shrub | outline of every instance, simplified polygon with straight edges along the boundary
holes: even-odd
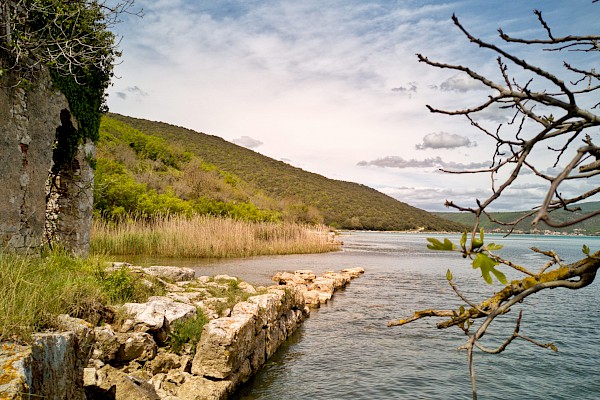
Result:
[[[103,269],[96,270],[96,277],[101,286],[103,295],[110,304],[122,304],[128,302],[144,302],[151,296],[165,294],[165,287],[160,281],[151,277],[143,278],[125,268],[122,268],[108,273]]]
[[[199,307],[195,317],[174,324],[171,328],[169,335],[168,343],[172,350],[180,355],[185,344],[190,344],[192,353],[195,354],[196,346],[201,336],[204,325],[210,321]]]

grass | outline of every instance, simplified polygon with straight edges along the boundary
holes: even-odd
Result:
[[[237,279],[227,280],[229,279],[220,279],[215,281],[220,286],[209,286],[205,288],[213,298],[225,299],[223,300],[225,301],[215,304],[215,310],[218,315],[222,315],[225,310],[232,309],[234,305],[240,302],[245,301],[250,297],[260,294],[265,294],[267,290],[254,293],[250,293],[242,289],[239,285],[240,281]]]
[[[85,258],[75,258],[62,251],[56,251],[41,257],[36,257],[0,252],[0,340],[18,340],[28,342],[32,333],[48,328],[52,328],[55,315],[64,314],[96,322],[111,315],[104,305],[130,301],[141,301],[151,295],[162,293],[164,289],[157,285],[150,287],[139,278],[124,271],[106,272],[102,258],[97,257]]]
[[[129,218],[117,223],[95,220],[92,226],[91,252],[95,254],[116,255],[139,255],[165,257],[198,258],[227,258],[263,255],[316,253],[339,250],[339,246],[330,241],[327,228],[287,223],[252,222],[198,215],[189,217],[168,215],[147,220],[141,219]]]
[[[209,321],[208,317],[206,317],[202,310],[198,307],[196,316],[194,318],[190,318],[182,322],[174,324],[174,325],[169,333],[169,337],[168,344],[175,353],[181,354],[184,347],[187,344],[191,345],[191,354],[195,354],[196,346],[201,336],[203,328]]]

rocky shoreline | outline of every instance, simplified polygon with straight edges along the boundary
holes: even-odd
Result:
[[[119,269],[126,268],[132,272],[157,279],[165,285],[166,295],[150,297],[146,303],[126,303],[120,308],[122,316],[117,323],[98,326],[89,322],[64,315],[57,317],[58,332],[35,334],[31,347],[5,342],[0,346],[0,399],[24,399],[32,396],[53,399],[100,399],[173,400],[177,399],[214,400],[225,399],[241,384],[249,379],[310,314],[310,309],[328,301],[336,291],[364,272],[362,268],[345,269],[339,272],[327,272],[319,276],[308,270],[279,273],[272,278],[277,285],[257,288],[236,278],[225,275],[195,277],[193,269],[161,266],[143,268],[116,262],[111,268]],[[178,324],[193,320],[201,314],[208,317],[198,344],[186,343],[176,353],[169,344]],[[228,295],[232,290],[245,293],[244,300],[235,304],[214,294]]]

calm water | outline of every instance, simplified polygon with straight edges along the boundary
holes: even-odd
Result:
[[[344,251],[320,255],[268,257],[213,263],[196,267],[199,273],[210,274],[226,272],[259,284],[267,283],[275,271],[309,268],[319,272],[357,266],[365,267],[366,273],[334,297],[332,302],[313,313],[292,338],[269,360],[264,369],[236,393],[237,400],[264,399],[469,399],[471,391],[465,352],[457,352],[456,347],[464,343],[465,337],[459,329],[438,330],[435,326],[436,319],[422,320],[404,327],[387,328],[387,320],[411,315],[413,310],[461,304],[445,280],[446,269],[450,267],[460,288],[473,302],[499,288],[485,285],[479,275],[459,255],[428,251],[425,236],[390,233],[353,233],[344,236]],[[521,333],[542,342],[554,341],[559,350],[558,354],[520,341],[515,342],[501,355],[477,354],[475,359],[480,399],[600,399],[600,321],[599,282],[595,283],[579,291],[557,289],[530,299],[524,309]],[[494,238],[495,242],[505,244],[503,252],[522,264],[537,266],[546,262],[545,258],[528,250],[531,245],[546,250],[553,249],[572,261],[581,257],[581,242],[585,243],[594,251],[600,249],[600,238],[573,238],[514,236],[506,239]],[[492,347],[511,333],[518,313],[513,310],[501,326],[488,332],[485,343]]]

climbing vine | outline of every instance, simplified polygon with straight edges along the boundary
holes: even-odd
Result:
[[[113,74],[114,62],[119,55],[117,39],[109,29],[119,22],[119,16],[123,13],[127,13],[133,5],[133,0],[8,0],[0,3],[0,57],[3,61],[0,76],[8,70],[18,77],[17,87],[24,82],[32,81],[41,66],[46,67],[50,70],[53,83],[67,98],[71,111],[78,121],[78,127],[72,132],[76,137],[69,140],[69,146],[75,146],[64,152],[65,156],[72,155],[79,143],[84,139],[97,141],[101,113],[106,110],[105,101],[105,93]]]

